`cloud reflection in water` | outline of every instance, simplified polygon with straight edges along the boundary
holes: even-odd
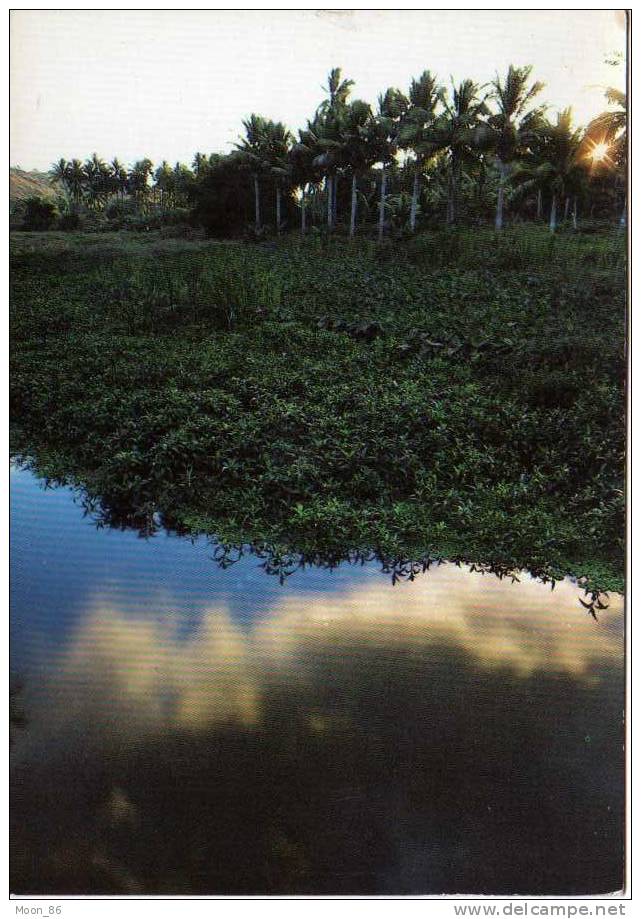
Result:
[[[197,629],[185,635],[178,616],[134,613],[97,602],[31,695],[30,723],[15,751],[20,844],[35,857],[18,862],[17,884],[23,889],[119,890],[221,892],[602,892],[620,886],[622,781],[621,743],[623,607],[616,596],[597,624],[579,607],[577,588],[566,582],[551,590],[527,578],[517,585],[444,565],[417,580],[396,586],[372,577],[342,594],[283,593],[282,600],[247,630],[223,608],[204,610]],[[85,790],[60,787],[60,777],[71,769],[81,775]],[[51,861],[64,834],[66,856]],[[38,787],[38,808],[29,796]]]

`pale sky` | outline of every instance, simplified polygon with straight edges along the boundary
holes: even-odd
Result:
[[[117,156],[127,164],[148,155],[154,163],[178,160],[190,164],[195,152],[229,152],[242,130],[242,119],[254,111],[287,124],[291,131],[303,126],[321,101],[328,71],[338,65],[355,83],[353,96],[375,104],[378,93],[393,85],[406,91],[412,78],[429,68],[444,82],[471,77],[484,84],[510,65],[533,64],[533,77],[547,84],[540,98],[557,110],[572,104],[577,122],[583,124],[605,107],[604,86],[624,84],[623,67],[611,68],[603,62],[616,51],[625,53],[625,16],[620,10],[488,11],[180,11],[161,10],[117,11],[44,10],[11,12],[11,165],[45,170],[60,157],[84,159],[94,151],[107,160]]]

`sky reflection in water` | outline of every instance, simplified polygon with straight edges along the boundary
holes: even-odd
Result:
[[[223,572],[211,560],[211,548],[162,535],[144,542],[131,533],[96,531],[64,489],[44,492],[30,473],[16,470],[12,477],[12,654],[28,724],[17,731],[13,751],[13,890],[22,892],[225,893],[591,893],[622,887],[623,735],[623,603],[615,596],[596,624],[577,603],[577,589],[567,582],[551,590],[526,578],[516,585],[445,565],[396,587],[373,565],[298,572],[282,586],[249,557]]]

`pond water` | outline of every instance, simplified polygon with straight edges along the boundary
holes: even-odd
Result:
[[[224,570],[212,558],[212,546],[161,533],[145,540],[130,532],[96,528],[67,488],[46,489],[27,469],[11,470],[11,663],[14,682],[11,787],[12,890],[17,893],[318,894],[585,894],[619,890],[623,885],[624,732],[623,603],[615,596],[596,623],[578,603],[579,590],[569,582],[547,587],[524,576],[518,584],[444,564],[395,586],[377,563],[299,570],[281,584],[250,554]]]

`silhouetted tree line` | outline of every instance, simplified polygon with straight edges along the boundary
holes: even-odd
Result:
[[[606,91],[608,108],[584,129],[575,127],[569,107],[552,118],[538,100],[544,85],[531,79],[532,67],[513,67],[483,88],[470,79],[446,87],[428,70],[412,81],[407,93],[392,87],[379,96],[376,108],[351,96],[353,84],[336,68],[329,73],[325,98],[296,138],[283,124],[254,113],[243,122],[243,136],[230,155],[197,153],[190,167],[163,162],[155,169],[148,158],[126,167],[117,158],[107,164],[95,154],[85,161],[60,159],[51,169],[51,180],[65,188],[71,214],[79,215],[82,211],[147,218],[180,209],[215,236],[234,236],[250,230],[260,236],[268,226],[278,233],[298,227],[303,235],[314,225],[330,231],[341,225],[352,237],[363,224],[375,229],[380,240],[389,229],[414,232],[419,224],[493,221],[498,232],[507,218],[546,221],[553,232],[562,221],[577,225],[578,216],[611,217],[616,211],[625,224],[627,155],[627,101],[624,93],[611,88]]]

